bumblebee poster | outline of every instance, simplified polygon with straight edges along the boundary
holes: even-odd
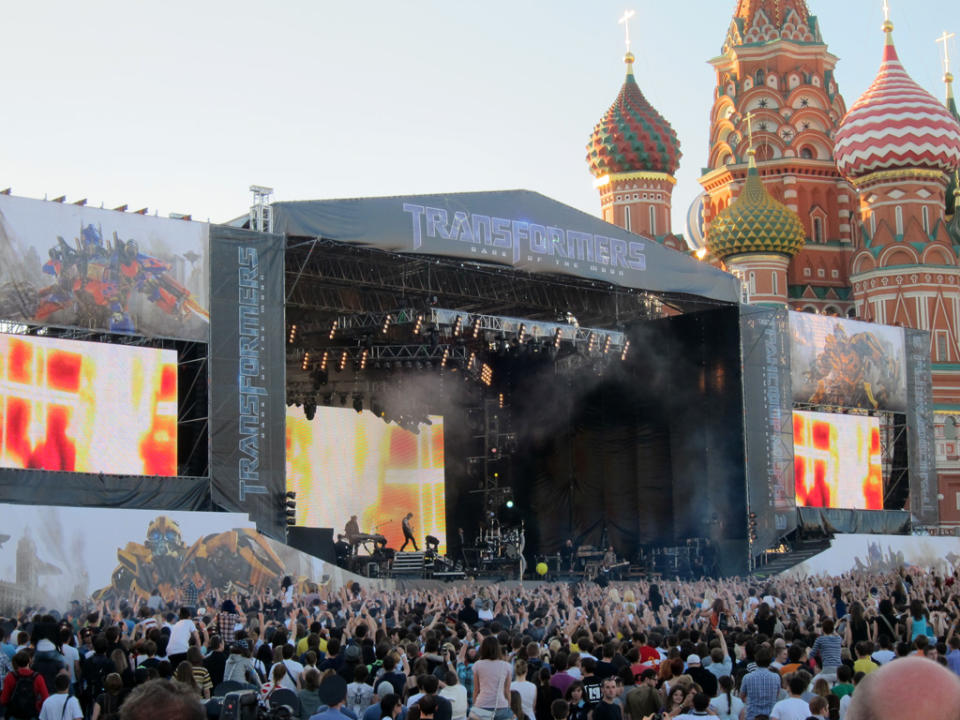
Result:
[[[904,336],[902,328],[797,312],[790,312],[792,394],[794,402],[813,405],[903,412],[906,407],[906,394]]]
[[[192,581],[204,599],[213,592],[243,596],[268,591],[277,592],[283,579],[289,576],[302,591],[307,584],[340,586],[348,577],[338,568],[259,534],[245,514],[233,513],[10,505],[0,505],[0,615],[40,607],[64,610],[75,600],[81,603],[104,600],[112,604],[123,599],[135,606],[157,589],[165,602],[177,604],[182,598],[184,590]]]
[[[209,311],[208,224],[91,208],[66,203],[0,196],[0,319],[101,330],[120,333],[205,341],[208,335]]]

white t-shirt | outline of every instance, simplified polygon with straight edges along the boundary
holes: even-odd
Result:
[[[347,685],[346,705],[356,714],[358,718],[362,716],[372,703],[375,692],[373,687],[366,683],[352,682]]]
[[[452,709],[451,720],[461,720],[466,717],[468,706],[467,694],[466,687],[459,683],[453,686],[449,686],[445,687],[439,691],[438,695],[444,697],[450,701]]]
[[[534,710],[536,701],[537,692],[537,688],[535,684],[527,680],[516,680],[511,683],[511,691],[516,691],[520,694],[522,702],[522,707],[527,720],[535,720]]]
[[[43,702],[39,716],[39,720],[83,720],[83,713],[77,698],[65,693],[57,693],[51,695]]]
[[[71,683],[76,683],[77,679],[75,673],[75,669],[76,665],[79,661],[80,655],[78,649],[68,644],[64,643],[61,647],[61,651],[66,661],[71,681]]]
[[[744,707],[744,701],[734,693],[731,693],[731,698],[730,707],[727,706],[727,698],[726,693],[721,692],[718,696],[712,699],[709,706],[714,709],[721,720],[738,720],[741,712]]]
[[[186,653],[189,647],[189,643],[192,633],[196,632],[196,627],[192,620],[188,619],[181,619],[172,627],[167,647],[167,656],[178,654]]]
[[[772,708],[770,716],[771,720],[806,720],[810,715],[809,703],[799,698],[790,697],[776,703]]]

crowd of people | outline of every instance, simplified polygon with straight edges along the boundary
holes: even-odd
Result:
[[[366,590],[357,585],[335,589],[286,581],[282,587],[255,593],[186,590],[66,609],[26,609],[16,618],[0,619],[0,702],[8,719],[93,720],[206,717],[229,691],[249,692],[263,708],[286,707],[303,720],[684,720],[701,715],[740,720],[960,718],[960,574],[941,575],[914,567],[888,573],[855,572],[836,579],[775,580],[762,584],[746,579],[620,583],[606,588],[595,584],[451,585],[400,591]]]

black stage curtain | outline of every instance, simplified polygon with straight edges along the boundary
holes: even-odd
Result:
[[[806,507],[798,507],[801,528],[806,532],[821,532],[825,534],[842,533],[885,534],[906,534],[910,532],[910,517],[908,511],[875,511]]]
[[[6,502],[21,504],[171,510],[211,510],[209,479],[204,478],[182,477],[145,477],[29,470],[8,469],[0,471],[0,496]]]

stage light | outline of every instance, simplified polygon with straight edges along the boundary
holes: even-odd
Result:
[[[621,361],[625,361],[627,357],[630,346],[630,342],[626,340],[621,353]]]
[[[420,333],[422,327],[423,321],[423,315],[418,313],[416,320],[413,330],[413,334],[416,335]]]
[[[481,327],[481,315],[476,315],[478,316],[474,316],[472,324],[472,337],[474,340],[478,339],[480,333]]]
[[[383,323],[381,327],[381,333],[385,334],[387,333],[393,317],[389,314],[387,314],[384,319]]]
[[[604,343],[602,351],[604,355],[608,354],[612,344],[612,336],[609,334],[607,334]]]
[[[337,327],[338,325],[337,320],[332,320],[331,327],[328,336],[328,340],[333,340],[336,334]]]
[[[342,372],[345,368],[348,360],[348,350],[342,351],[340,360],[338,364],[338,370]]]
[[[553,347],[556,349],[559,349],[561,344],[562,338],[562,329],[558,327],[555,331],[553,343]]]
[[[511,498],[511,500],[507,500],[505,504],[506,508],[511,509],[514,507],[514,502]]]
[[[467,369],[472,371],[476,360],[476,352],[471,352],[468,360]]]
[[[363,409],[363,403],[362,396],[358,394],[353,396],[353,401],[352,405],[354,410],[358,413],[361,413]]]
[[[449,348],[445,348],[441,360],[440,367],[442,368],[446,367],[448,361],[449,355]]]
[[[499,408],[502,409],[505,407],[505,397],[504,393],[499,393]]]
[[[321,361],[320,365],[320,369],[324,372],[327,368],[329,355],[329,351],[324,351]]]
[[[296,492],[292,491],[287,491],[284,497],[284,509],[285,521],[287,526],[292,526],[296,524]]]
[[[482,364],[480,377],[482,382],[489,387],[492,384],[493,370],[491,366],[486,363]]]
[[[305,352],[301,365],[301,369],[304,371],[308,370],[310,366],[310,361],[311,357],[309,352]]]
[[[588,340],[587,351],[589,353],[593,351],[596,343],[596,336],[594,332],[590,332],[588,336]]]
[[[524,340],[526,329],[525,324],[521,322],[518,332],[517,339],[518,343],[522,344]]]
[[[369,350],[365,348],[362,352],[360,362],[360,369],[363,370],[366,368],[368,358]]]
[[[289,332],[288,339],[288,343],[292,343],[295,341],[297,333],[297,324],[292,324]]]
[[[461,334],[462,328],[462,318],[458,315],[456,318],[453,328],[453,336],[457,337]]]

